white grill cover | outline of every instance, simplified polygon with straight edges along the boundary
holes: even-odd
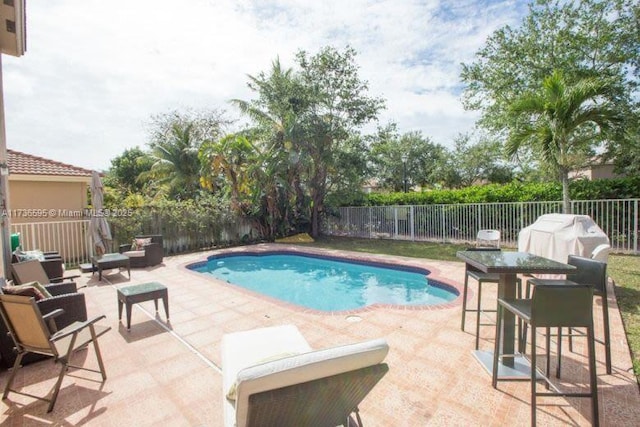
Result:
[[[609,244],[609,239],[602,229],[587,215],[553,214],[547,214],[541,216],[531,225],[521,230],[518,237],[518,251],[527,252],[561,262],[566,263],[569,255],[577,255],[589,258],[594,249],[599,245],[604,243]]]

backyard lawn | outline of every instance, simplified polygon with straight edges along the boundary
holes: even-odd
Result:
[[[614,255],[609,256],[608,273],[615,283],[615,291],[625,328],[632,355],[634,372],[640,383],[640,256]],[[305,246],[392,255],[450,261],[459,261],[455,252],[465,249],[465,245],[371,239],[346,238],[336,237],[322,237],[315,242],[302,244]]]

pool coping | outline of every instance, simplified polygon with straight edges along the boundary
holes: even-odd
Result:
[[[462,304],[463,290],[461,284],[448,279],[442,275],[442,271],[438,268],[428,264],[430,260],[424,259],[384,255],[330,249],[303,247],[296,245],[277,243],[261,243],[253,245],[217,249],[203,252],[204,260],[186,262],[179,265],[180,269],[204,278],[209,281],[238,291],[245,295],[249,295],[298,312],[322,315],[352,315],[380,309],[389,309],[407,311],[442,310],[458,307]],[[269,253],[280,253],[294,255],[322,257],[337,260],[354,261],[361,264],[384,266],[391,268],[404,267],[411,270],[429,271],[429,277],[445,288],[450,287],[450,291],[457,292],[457,297],[450,302],[432,305],[403,305],[378,303],[355,309],[346,310],[326,311],[308,308],[253,291],[232,283],[226,282],[209,275],[204,275],[188,267],[206,262],[212,257],[231,254],[236,255],[257,255]],[[472,293],[468,291],[467,299],[472,298]]]

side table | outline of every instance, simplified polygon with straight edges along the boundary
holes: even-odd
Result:
[[[119,319],[121,321],[123,305],[126,305],[127,325],[127,330],[130,330],[132,305],[138,303],[146,301],[154,300],[156,313],[158,312],[158,299],[162,298],[164,306],[166,318],[169,319],[168,292],[167,287],[157,282],[151,282],[142,284],[123,287],[118,289],[117,292]]]
[[[91,259],[93,267],[92,270],[92,275],[97,270],[99,274],[99,280],[102,281],[102,271],[115,268],[126,268],[130,280],[130,260],[128,256],[117,253],[109,253],[103,255],[99,257],[92,257]]]

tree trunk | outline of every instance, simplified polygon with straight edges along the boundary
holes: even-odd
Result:
[[[311,237],[315,239],[319,236],[320,228],[320,216],[322,205],[322,198],[316,191],[312,198],[313,203],[311,211]]]
[[[572,214],[570,195],[569,194],[569,184],[568,171],[564,170],[561,173],[562,188],[562,192],[563,214]]]

